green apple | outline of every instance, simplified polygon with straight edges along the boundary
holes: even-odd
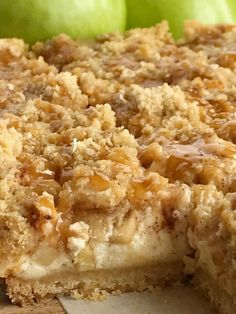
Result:
[[[87,38],[96,36],[96,35],[113,31],[124,31],[126,24],[126,7],[125,0],[0,0],[0,37],[19,37],[30,43],[40,40],[45,40],[60,33],[65,33],[74,38]]]
[[[227,23],[232,23],[236,21],[236,0],[127,0],[128,28],[139,27],[147,27],[155,24],[163,20],[168,20],[172,32],[175,38],[181,37],[183,32],[183,24],[186,19],[194,19],[209,24],[226,22]]]

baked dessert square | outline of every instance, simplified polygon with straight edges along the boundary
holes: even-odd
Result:
[[[175,43],[168,31],[167,22],[148,29],[135,29],[122,34],[103,35],[92,42],[74,41],[63,34],[45,43],[37,43],[31,49],[19,39],[0,39],[0,46],[0,209],[0,276],[5,279],[9,296],[13,302],[22,304],[31,303],[45,296],[64,294],[99,299],[105,291],[111,293],[147,289],[151,286],[162,286],[185,280],[190,274],[195,285],[204,291],[218,307],[222,313],[233,314],[236,310],[235,281],[236,277],[235,254],[235,207],[236,157],[235,108],[236,56],[235,49],[236,25],[205,26],[195,22],[187,23],[185,39]]]

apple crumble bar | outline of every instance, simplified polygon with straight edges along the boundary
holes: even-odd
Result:
[[[0,217],[0,276],[6,280],[8,294],[13,302],[23,304],[35,301],[45,296],[59,294],[69,294],[98,299],[104,292],[143,290],[153,285],[165,286],[191,275],[196,286],[201,288],[224,314],[233,314],[236,310],[236,244],[235,240],[236,228],[236,120],[235,116],[236,90],[236,25],[207,26],[192,22],[186,24],[185,39],[175,43],[168,31],[167,22],[148,29],[135,29],[122,34],[104,35],[91,42],[74,41],[63,34],[45,43],[37,43],[31,49],[19,39],[0,39]]]

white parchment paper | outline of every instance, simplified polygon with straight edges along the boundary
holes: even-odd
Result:
[[[74,300],[70,298],[60,298],[60,301],[68,314],[214,314],[216,313],[212,308],[208,301],[192,288],[184,287],[175,287],[173,288],[169,288],[159,291],[140,293],[128,293],[117,296],[110,296],[106,299],[98,302],[83,300]]]

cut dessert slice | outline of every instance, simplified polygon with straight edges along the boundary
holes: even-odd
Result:
[[[201,287],[202,289],[219,308],[221,313],[234,313],[236,310],[236,279],[235,256],[235,234],[236,230],[235,217],[235,207],[236,193],[229,193],[225,196],[220,192],[209,187],[204,187],[199,185],[193,188],[195,208],[191,214],[189,219],[190,225],[188,236],[190,244],[196,251],[194,261],[187,257],[186,262],[187,268],[190,273],[194,273],[194,280],[196,285]]]
[[[24,304],[49,294],[76,292],[85,296],[95,293],[99,289],[127,291],[137,289],[142,290],[155,283],[162,285],[182,277],[183,269],[182,258],[191,251],[187,242],[187,217],[190,207],[190,189],[184,184],[170,184],[167,179],[142,167],[138,158],[138,145],[133,135],[127,130],[115,125],[115,114],[108,104],[85,108],[87,99],[80,91],[76,83],[76,78],[68,73],[57,73],[56,69],[45,64],[42,59],[36,60],[25,57],[3,65],[4,70],[8,72],[7,80],[2,81],[4,101],[1,112],[1,210],[0,214],[1,236],[1,251],[0,266],[1,276],[7,278],[8,293],[13,302]],[[36,74],[27,71],[22,73],[19,81],[15,82],[15,67],[29,66],[30,61],[34,65]],[[44,73],[38,73],[42,66]]]

